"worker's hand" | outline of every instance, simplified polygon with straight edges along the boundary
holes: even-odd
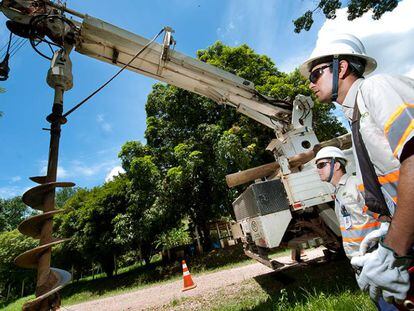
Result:
[[[384,300],[391,303],[393,302],[400,303],[406,298],[410,285],[409,275],[407,269],[411,262],[412,258],[408,256],[403,256],[399,257],[395,255],[394,251],[383,244],[380,239],[378,249],[370,253],[368,253],[363,256],[356,256],[351,259],[351,264],[362,269],[359,275],[357,273],[357,282],[362,291],[368,291],[371,297],[374,301],[378,300],[379,296],[383,296]]]
[[[389,228],[389,224],[388,222],[384,222],[380,225],[379,229],[372,231],[365,236],[360,245],[360,249],[359,250],[361,255],[365,255],[367,251],[376,245],[379,241],[379,239],[387,234]]]

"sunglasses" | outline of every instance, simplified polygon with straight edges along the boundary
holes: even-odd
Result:
[[[329,64],[316,69],[310,73],[309,78],[310,82],[314,83],[315,84],[321,76],[326,68],[328,68],[332,66],[332,64]]]
[[[316,164],[317,169],[321,169],[325,167],[327,165],[331,163],[329,162],[320,162]]]

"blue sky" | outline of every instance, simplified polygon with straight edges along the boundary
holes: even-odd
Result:
[[[373,22],[369,16],[353,23],[346,22],[345,10],[338,12],[338,20],[326,21],[319,13],[311,31],[295,35],[291,21],[315,5],[315,1],[283,0],[229,0],[117,1],[115,6],[113,1],[81,1],[67,0],[67,6],[78,11],[99,18],[150,39],[164,26],[169,25],[175,30],[176,50],[195,58],[197,50],[205,48],[219,40],[231,46],[235,46],[246,43],[258,53],[270,56],[279,69],[288,72],[305,60],[312,51],[318,39],[334,32],[352,32],[363,39],[368,51],[374,55],[380,63],[379,72],[386,71],[414,76],[414,50],[412,40],[414,32],[414,22],[407,12],[414,12],[414,0],[404,0],[395,11],[381,21]],[[124,143],[129,140],[139,140],[144,142],[145,120],[145,101],[155,80],[125,71],[106,88],[71,116],[62,130],[58,180],[71,181],[82,187],[91,187],[102,184],[112,169],[120,164],[117,154]],[[45,172],[49,140],[49,133],[41,130],[49,124],[44,120],[51,110],[53,92],[44,81],[50,62],[38,56],[27,43],[10,61],[11,72],[9,80],[0,84],[7,92],[0,95],[0,110],[5,114],[0,120],[0,198],[6,198],[21,194],[34,185],[28,178]],[[74,88],[65,94],[65,104],[66,110],[81,100],[116,72],[117,68],[73,52],[71,57],[73,64]],[[7,42],[8,34],[5,25],[5,17],[0,14],[0,48]]]

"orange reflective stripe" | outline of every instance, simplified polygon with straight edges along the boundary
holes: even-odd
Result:
[[[360,237],[356,238],[344,238],[342,239],[344,243],[345,242],[360,242],[365,238],[363,237]]]
[[[399,178],[399,170],[396,170],[386,175],[378,177],[378,180],[381,185],[383,185],[387,183],[393,183],[398,182]],[[359,184],[357,187],[358,190],[362,192],[365,191],[365,188],[363,184]]]
[[[414,104],[408,104],[404,103],[397,108],[387,121],[384,126],[384,131],[387,135],[391,126],[394,122],[402,113],[407,107],[414,107]]]
[[[397,146],[396,147],[393,153],[396,158],[397,156],[399,151],[403,146],[406,140],[411,133],[414,129],[414,120],[411,120],[411,122],[409,126],[407,128],[399,141]]]
[[[377,219],[378,219],[380,215],[377,213],[376,213],[369,211],[368,206],[364,205],[364,207],[362,209],[363,213],[365,213],[372,217],[372,218]]]
[[[378,179],[381,185],[382,184],[396,182],[399,180],[399,170],[397,170],[395,171],[383,176],[379,176]]]
[[[377,222],[373,222],[362,225],[356,225],[352,226],[353,227],[347,230],[360,230],[375,227],[379,227],[381,223],[376,221]],[[345,231],[345,227],[342,226],[340,227],[341,231]]]

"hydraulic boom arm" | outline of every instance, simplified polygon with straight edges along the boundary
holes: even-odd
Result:
[[[255,89],[253,83],[230,73],[190,57],[171,49],[173,42],[170,29],[166,28],[163,45],[154,43],[129,65],[128,69],[184,89],[207,97],[220,104],[226,104],[232,106],[245,115],[271,128],[280,127],[289,119],[290,112],[286,103],[279,103],[283,108],[271,104],[272,100],[260,95]],[[92,17],[87,16],[83,20],[79,34],[79,39],[75,48],[78,52],[97,59],[123,67],[144,46],[148,43],[147,39]]]

